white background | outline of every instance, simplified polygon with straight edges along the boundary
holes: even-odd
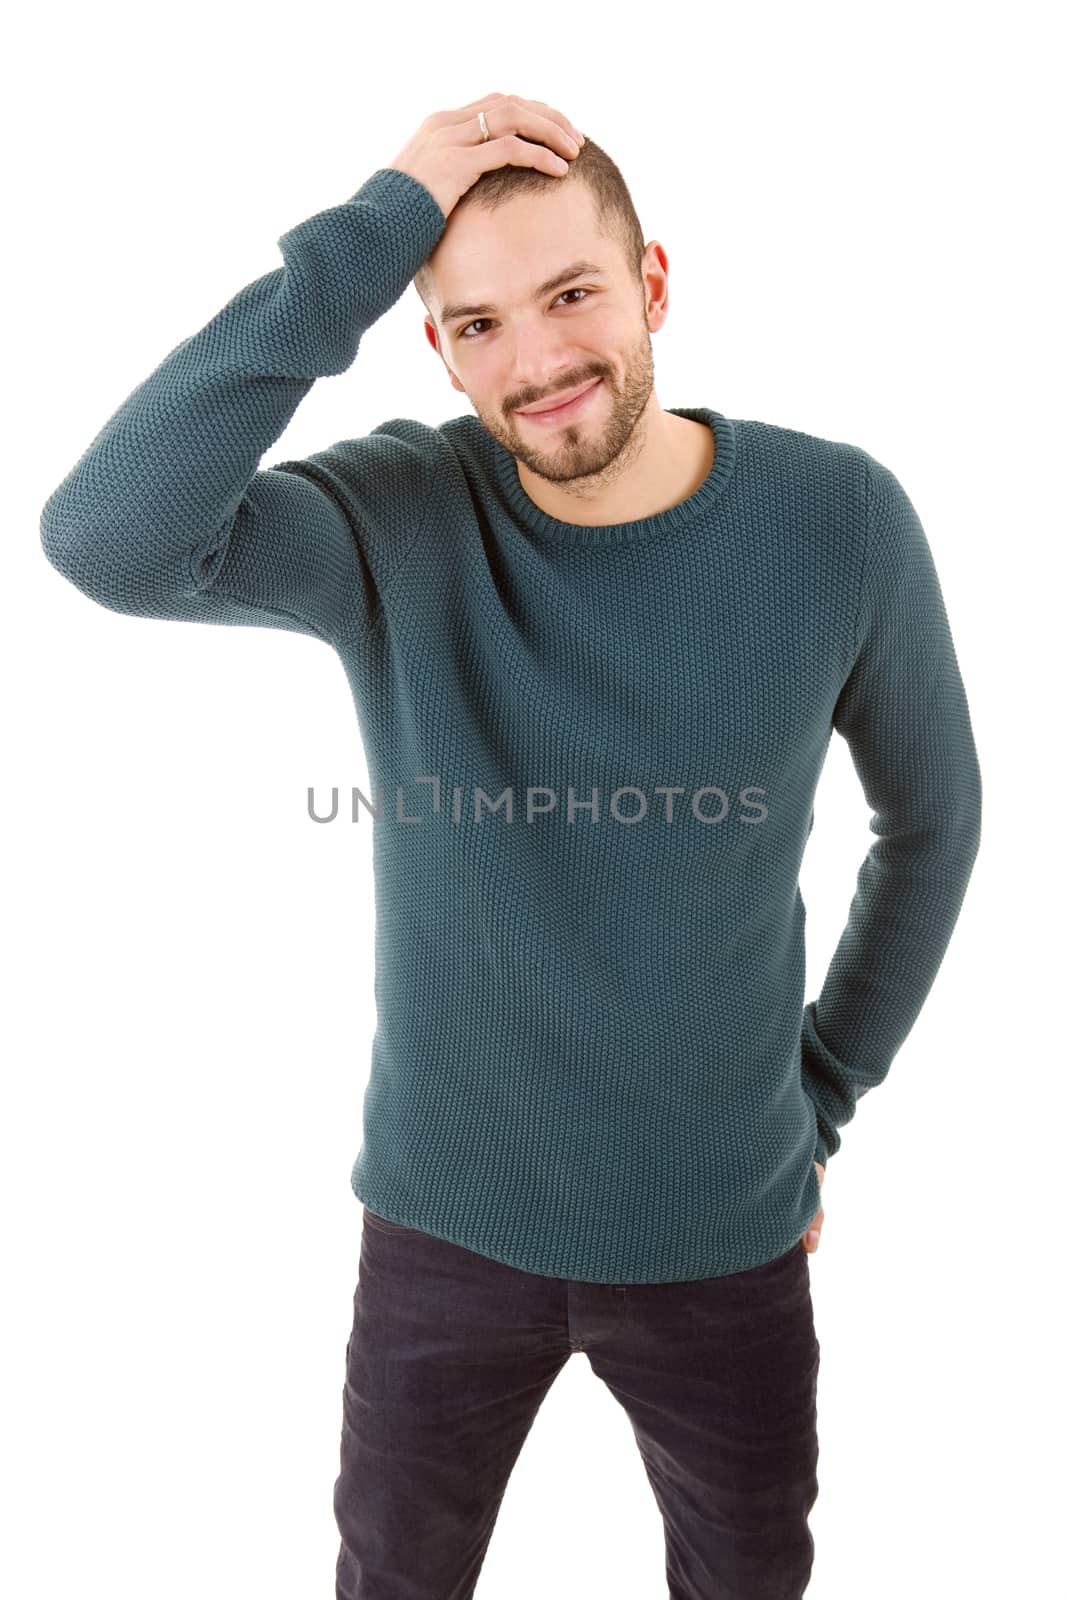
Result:
[[[813,1600],[1067,1595],[1055,1525],[1062,1510],[1063,1055],[1059,763],[1063,513],[1062,126],[1052,117],[1064,72],[1048,6],[659,5],[624,16],[596,7],[226,5],[152,9],[106,4],[39,11],[9,69],[6,210],[7,536],[6,1031],[3,1134],[3,1545],[0,1584],[12,1597],[331,1599],[338,1538],[331,1507],[361,1214],[349,1186],[374,1025],[371,824],[316,827],[305,816],[306,786],[367,784],[355,715],[339,659],[318,641],[282,632],[147,622],[96,608],[48,566],[38,543],[42,503],[130,390],[245,284],[280,264],[276,238],[386,166],[425,116],[499,90],[554,103],[613,155],[670,267],[670,317],[653,342],[660,404],[702,405],[860,444],[895,472],[921,514],[942,582],[983,768],[984,840],[958,927],[929,1000],[884,1084],[863,1100],[827,1170],[823,1242],[810,1264],[822,1358]],[[478,1585],[478,1600],[664,1600],[663,1528],[625,1415],[579,1355],[556,1380],[515,1469]],[[342,376],[317,382],[268,460],[301,455],[402,414],[437,423],[468,408],[426,342],[411,285]],[[845,744],[833,739],[803,869],[810,997],[817,993],[872,834]]]

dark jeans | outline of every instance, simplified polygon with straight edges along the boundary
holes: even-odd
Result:
[[[817,1496],[816,1384],[819,1364],[806,1253],[800,1240],[775,1261],[727,1276],[665,1283],[613,1285],[530,1274],[428,1234],[381,1219],[365,1208],[353,1325],[346,1355],[340,1470],[333,1505],[342,1542],[336,1569],[336,1600],[467,1600],[473,1593],[510,1474],[547,1390],[573,1352],[581,1351],[627,1413],[664,1524],[668,1591],[673,1600],[801,1600],[813,1566],[814,1542],[806,1520]]]

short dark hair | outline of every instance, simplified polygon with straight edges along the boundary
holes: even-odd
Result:
[[[635,280],[640,284],[645,244],[643,230],[626,183],[615,161],[596,143],[587,137],[577,156],[570,160],[568,173],[559,177],[538,169],[510,164],[484,172],[458,201],[450,216],[463,206],[477,205],[491,211],[516,195],[547,192],[550,187],[565,183],[584,182],[593,193],[598,223],[603,232],[617,239]],[[428,262],[421,265],[414,277],[415,287],[427,308],[431,269]]]

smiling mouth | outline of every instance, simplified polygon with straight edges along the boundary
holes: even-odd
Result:
[[[598,379],[570,398],[537,411],[520,411],[519,414],[531,422],[539,424],[550,424],[568,419],[571,415],[576,415],[585,403],[598,389],[603,380]]]

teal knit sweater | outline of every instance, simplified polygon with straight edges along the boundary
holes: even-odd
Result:
[[[861,1095],[881,1083],[928,995],[957,919],[980,839],[981,781],[967,703],[931,552],[916,513],[893,473],[860,447],[699,407],[669,408],[713,429],[715,461],[701,486],[678,505],[638,521],[583,527],[548,516],[524,492],[512,457],[472,414],[433,425],[400,417],[303,459],[259,466],[318,377],[346,371],[365,331],[396,302],[443,232],[445,217],[428,189],[398,169],[378,168],[351,199],[312,216],[279,239],[284,264],[245,287],[131,393],[45,503],[40,534],[48,561],[95,602],[135,616],[296,630],[332,645],[347,673],[371,778],[377,1013],[352,1190],[373,1212],[530,1272],[599,1282],[638,1283],[724,1275],[770,1260],[798,1241],[820,1206],[815,1162],[832,1156]],[[805,1005],[804,904],[797,885],[818,781],[833,729],[847,740],[877,835],[861,865],[848,919],[818,997]]]

